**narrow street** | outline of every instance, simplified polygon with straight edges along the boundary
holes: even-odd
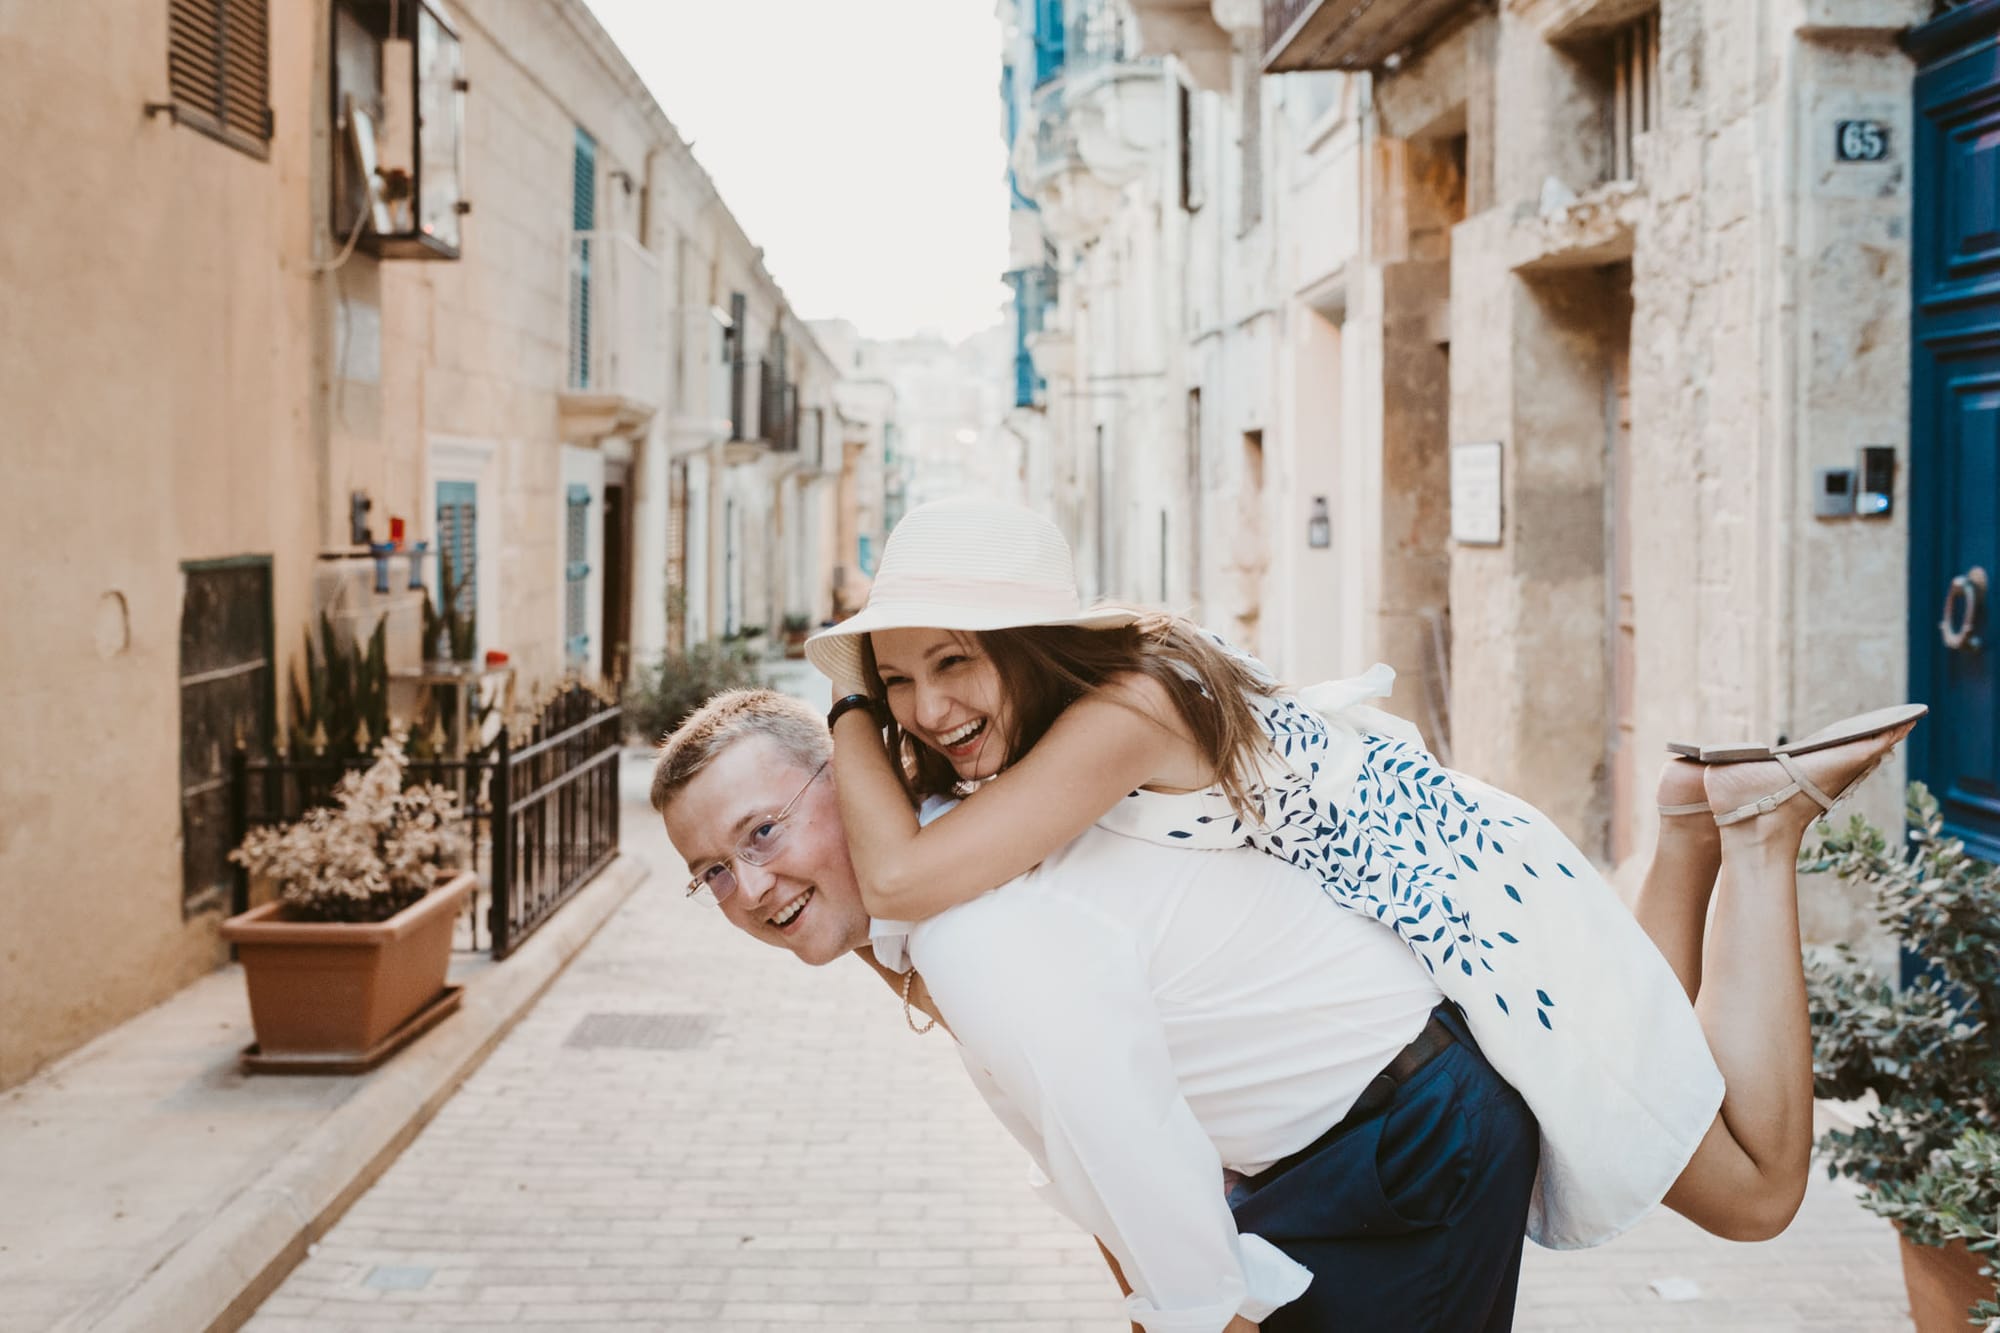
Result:
[[[1014,1333],[1114,1333],[1126,1326],[1093,1248],[1023,1188],[1023,1159],[971,1090],[942,1034],[915,1037],[876,978],[850,962],[815,971],[737,936],[720,914],[681,899],[681,865],[644,801],[646,761],[625,760],[626,848],[652,861],[653,875],[373,1189],[364,1196],[248,1324],[251,1333],[424,1328],[759,1330],[815,1327],[961,1329]],[[1891,1231],[1824,1180],[1816,1180],[1800,1220],[1776,1243],[1746,1247],[1712,1239],[1664,1211],[1606,1249],[1565,1255],[1529,1247],[1517,1328],[1885,1333],[1908,1329]]]

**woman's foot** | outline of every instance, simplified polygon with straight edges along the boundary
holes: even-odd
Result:
[[[1689,758],[1668,758],[1661,771],[1656,796],[1660,819],[1659,836],[1663,850],[1670,842],[1687,844],[1690,848],[1711,847],[1719,841],[1719,833],[1706,791],[1704,766]]]
[[[1704,766],[1692,759],[1675,757],[1668,759],[1662,768],[1656,794],[1657,803],[1662,817],[1680,819],[1702,816],[1702,822],[1713,823],[1704,781]]]
[[[1870,773],[1914,727],[1914,721],[1889,730],[1833,747],[1789,757],[1790,769],[1776,759],[1707,765],[1700,768],[1709,807],[1718,821],[1733,815],[1743,816],[1725,827],[1742,829],[1758,835],[1802,839],[1806,829],[1828,813],[1806,788],[1798,785],[1795,771],[1826,797],[1835,801]],[[1757,809],[1766,799],[1782,797],[1768,809]]]

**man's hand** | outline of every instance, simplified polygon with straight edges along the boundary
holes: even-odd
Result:
[[[1259,1325],[1248,1320],[1239,1315],[1232,1318],[1230,1322],[1225,1328],[1224,1333],[1258,1333]]]

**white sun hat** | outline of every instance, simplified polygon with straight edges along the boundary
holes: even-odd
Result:
[[[1142,616],[1137,610],[1117,606],[1082,607],[1069,545],[1052,520],[1023,507],[980,499],[949,499],[920,505],[905,514],[886,542],[867,603],[856,615],[809,638],[805,652],[815,667],[837,683],[863,679],[862,636],[879,630],[916,627],[971,631],[1044,626],[1109,629],[1132,625]]]

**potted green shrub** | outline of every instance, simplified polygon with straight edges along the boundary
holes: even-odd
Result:
[[[716,644],[698,644],[683,653],[666,652],[653,662],[637,668],[622,695],[626,721],[631,731],[649,744],[659,742],[713,694],[727,689],[755,687],[762,682],[755,663],[747,651],[733,641]]]
[[[785,656],[789,659],[802,659],[805,655],[805,642],[811,631],[811,618],[804,614],[792,613],[784,616],[782,622]]]
[[[395,739],[384,739],[370,768],[346,775],[335,789],[335,807],[313,809],[293,824],[253,830],[230,856],[254,875],[277,884],[278,897],[224,922],[222,936],[236,945],[245,974],[257,1044],[252,1058],[267,1067],[365,1068],[387,1055],[450,1007],[444,1001],[454,919],[477,879],[464,869],[466,842],[456,795],[434,784],[403,788],[406,756]]]
[[[1847,947],[1808,965],[1816,1096],[1845,1101],[1873,1094],[1875,1107],[1859,1127],[1826,1133],[1819,1145],[1831,1172],[1860,1184],[1865,1206],[1895,1221],[1901,1235],[1905,1276],[1919,1333],[1967,1328],[1974,1306],[1995,1300],[1995,1276],[1989,1264],[2000,1220],[2000,1147],[1985,1131],[2000,1121],[2000,961],[2000,869],[1969,856],[1961,842],[1945,836],[1938,802],[1921,783],[1911,785],[1907,800],[1908,846],[1897,847],[1859,816],[1801,856],[1800,869],[1860,882],[1871,890],[1876,916],[1920,966],[1921,975],[1901,988],[1861,964]]]

